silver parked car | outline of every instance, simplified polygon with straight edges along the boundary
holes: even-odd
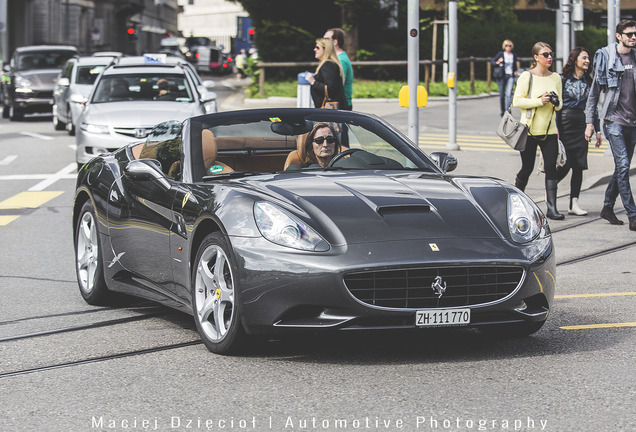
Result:
[[[77,122],[76,141],[77,145],[76,162],[81,166],[97,155],[113,151],[133,141],[145,138],[156,124],[170,120],[182,121],[193,116],[217,112],[216,94],[206,90],[195,82],[187,66],[180,64],[167,64],[154,61],[143,63],[143,57],[139,57],[139,62],[135,62],[128,58],[119,59],[105,69],[98,78]]]
[[[72,58],[68,60],[58,78],[56,84],[53,95],[54,99],[53,112],[53,125],[56,130],[62,130],[67,129],[70,135],[75,135],[76,126],[76,122],[79,117],[97,78],[100,73],[114,60],[115,56],[91,56],[89,57]]]

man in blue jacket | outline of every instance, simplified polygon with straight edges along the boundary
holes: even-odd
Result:
[[[602,210],[600,216],[614,225],[621,225],[625,223],[617,218],[613,209],[619,193],[629,220],[629,229],[636,232],[636,207],[630,185],[629,172],[636,141],[636,75],[634,71],[636,63],[636,20],[621,20],[615,29],[618,42],[597,50],[594,59],[594,78],[587,102],[585,112],[587,124],[585,134],[586,139],[590,141],[595,132],[593,124],[594,111],[598,103],[600,94],[604,95],[600,116],[603,121],[604,133],[609,142],[615,162],[615,170],[607,186]]]

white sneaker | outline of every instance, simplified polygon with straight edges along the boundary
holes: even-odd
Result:
[[[584,210],[581,209],[578,204],[578,198],[574,198],[573,197],[571,206],[568,211],[568,214],[581,216],[589,214],[588,213],[588,212]]]

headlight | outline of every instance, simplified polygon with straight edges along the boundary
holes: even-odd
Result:
[[[24,78],[20,76],[16,76],[15,78],[16,90],[17,92],[19,87],[17,86],[24,87],[30,87],[32,86],[32,82],[28,79]]]
[[[204,108],[205,114],[216,113],[217,111],[217,105],[215,100],[213,101],[212,101],[204,103]]]
[[[518,243],[526,243],[533,240],[541,234],[548,235],[549,233],[544,215],[536,205],[527,196],[516,193],[511,193],[508,197],[508,222],[509,230],[513,240]]]
[[[254,204],[254,214],[256,223],[262,235],[268,240],[276,244],[302,250],[322,252],[330,249],[329,244],[317,233],[310,227],[276,206],[266,202],[259,202]]]
[[[104,125],[98,125],[94,124],[82,123],[80,126],[82,130],[83,130],[90,133],[103,134],[108,134],[109,130],[108,126]]]

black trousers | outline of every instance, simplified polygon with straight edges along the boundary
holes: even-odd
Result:
[[[522,166],[516,177],[523,182],[527,182],[534,168],[536,157],[536,153],[537,147],[540,147],[544,160],[544,165],[546,180],[558,180],[558,176],[556,166],[556,162],[558,153],[557,135],[547,135],[546,140],[540,140],[528,134],[525,151],[520,152],[522,162]]]

